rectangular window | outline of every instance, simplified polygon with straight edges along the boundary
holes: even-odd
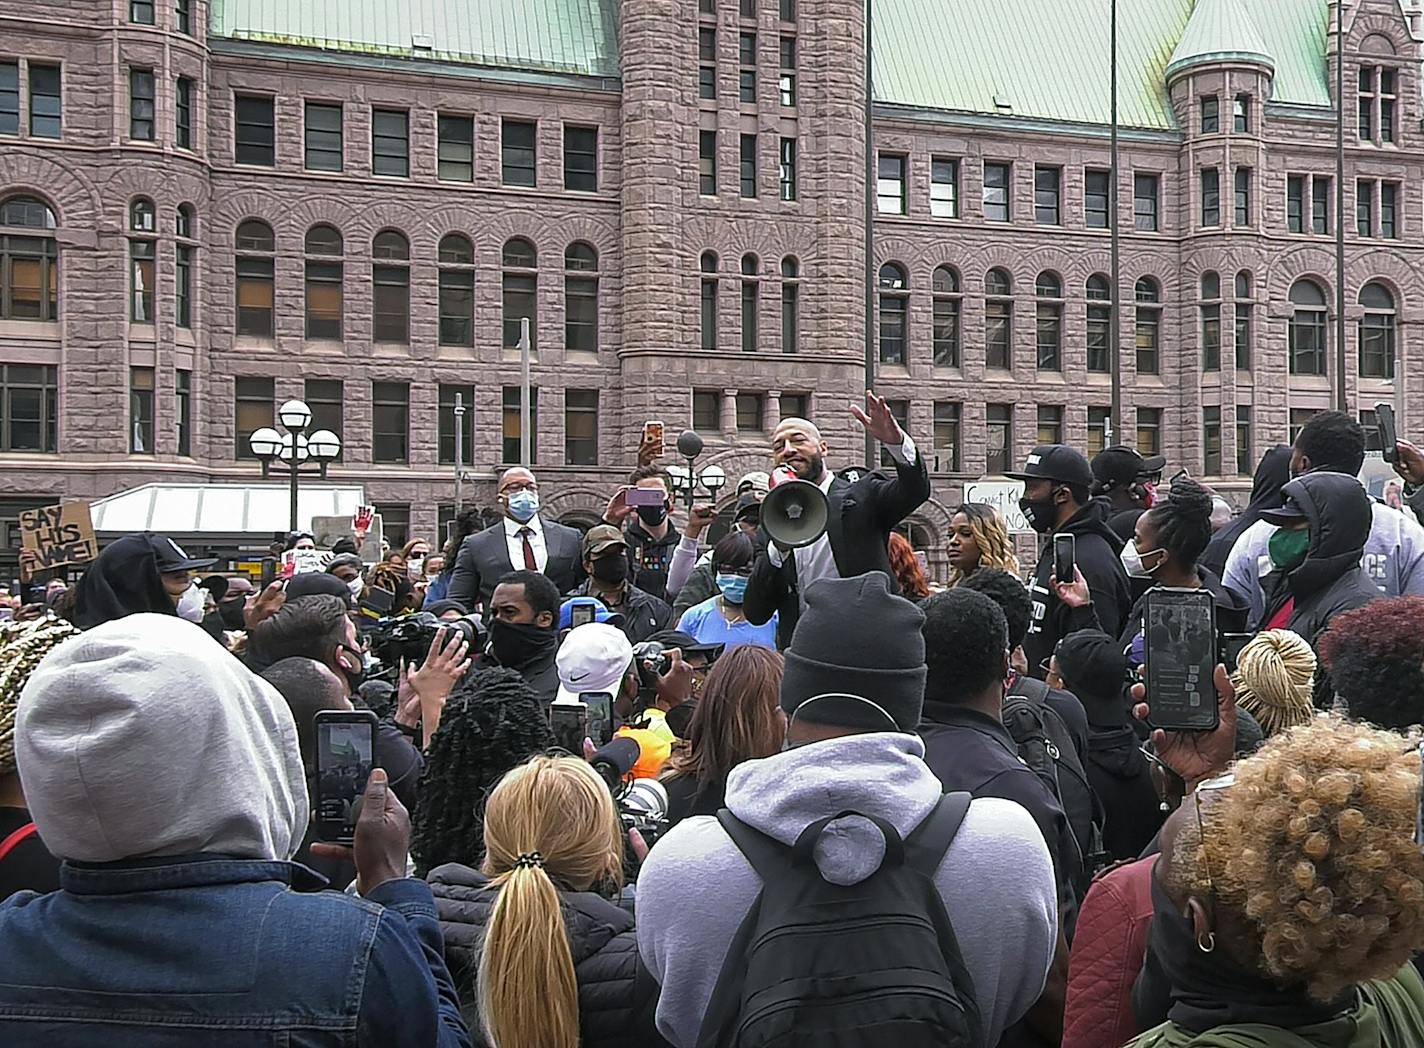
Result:
[[[906,365],[908,298],[902,293],[880,293],[879,298],[879,357],[882,363],[900,365]]]
[[[910,403],[906,400],[887,400],[886,405],[892,416],[904,432],[909,432],[910,428],[909,419]],[[880,450],[880,467],[885,468],[893,468],[894,460],[887,449],[882,446]]]
[[[1007,369],[1011,367],[1012,321],[1012,301],[1008,299],[987,299],[985,305],[986,316],[985,349],[987,367]]]
[[[501,147],[502,153],[502,181],[504,185],[531,187],[536,186],[536,137],[537,125],[532,122],[504,119],[502,123]]]
[[[191,0],[175,0],[175,26],[178,33],[191,34]]]
[[[236,264],[237,335],[270,338],[273,333],[274,301],[274,264],[272,258],[250,258],[238,257]]]
[[[756,0],[740,0],[739,9],[740,7],[740,14],[742,18],[756,18]]]
[[[403,178],[409,176],[409,140],[408,133],[409,113],[404,110],[372,109],[372,169],[374,174]]]
[[[1084,207],[1085,223],[1088,228],[1101,229],[1109,229],[1110,195],[1110,171],[1095,169],[1086,169],[1084,177]]]
[[[740,139],[740,193],[743,198],[752,199],[757,198],[757,134],[741,134]]]
[[[305,105],[305,166],[308,170],[340,172],[344,169],[343,110],[341,103],[324,103],[307,101]]]
[[[568,273],[565,277],[565,348],[567,352],[577,352],[596,354],[598,350],[598,278],[594,273],[582,274]]]
[[[460,395],[463,412],[459,419],[458,426],[461,443],[461,465],[469,465],[473,460],[474,402],[474,386],[440,383],[438,387],[438,462],[442,465],[453,465],[455,461],[455,444],[457,425],[455,411],[456,395]]]
[[[1291,409],[1289,419],[1289,440],[1293,445],[1304,426],[1320,411],[1313,409]]]
[[[1251,223],[1251,197],[1252,169],[1247,167],[1236,167],[1234,174],[1234,225],[1239,228],[1248,227]]]
[[[1233,110],[1233,130],[1238,133],[1244,133],[1250,131],[1250,118],[1252,97],[1248,94],[1237,94],[1234,99]]]
[[[521,337],[521,321],[527,319],[529,323],[529,339],[531,355],[536,352],[537,340],[536,322],[537,318],[537,275],[529,273],[505,272],[502,277],[502,330],[503,346],[508,349],[518,349]]]
[[[437,176],[439,180],[469,183],[473,181],[474,122],[471,116],[441,113],[437,119]]]
[[[1205,135],[1218,133],[1220,129],[1219,122],[1219,98],[1215,95],[1201,97],[1200,102],[1201,134]]]
[[[18,135],[20,124],[19,62],[13,60],[0,62],[0,135]]]
[[[399,549],[407,542],[410,529],[410,507],[408,503],[395,503],[382,500],[379,509],[383,527],[383,538],[392,548]]]
[[[1399,184],[1390,182],[1380,182],[1380,236],[1387,239],[1395,239],[1399,237],[1397,218],[1398,214],[1397,205],[1399,194]]]
[[[1057,167],[1035,166],[1035,220],[1037,224],[1061,225],[1060,205],[1061,169]]]
[[[1155,456],[1161,454],[1161,435],[1162,409],[1138,407],[1137,412],[1137,422],[1136,445],[1139,454],[1145,457]]]
[[[474,290],[475,274],[473,269],[441,266],[438,277],[439,308],[439,344],[469,347],[474,346]]]
[[[1087,441],[1086,448],[1088,457],[1092,457],[1104,450],[1107,445],[1107,431],[1111,412],[1111,408],[1100,406],[1089,406],[1087,410]]]
[[[693,392],[692,416],[694,429],[703,432],[715,432],[721,430],[721,394],[715,391],[698,390]]]
[[[61,138],[62,122],[61,68],[57,65],[44,65],[31,62],[29,66],[29,128],[31,137]]]
[[[932,300],[932,340],[933,362],[935,367],[959,367],[960,298],[956,295],[935,293]]]
[[[986,404],[986,427],[987,433],[986,456],[986,474],[1003,475],[1011,468],[1013,449],[1012,421],[1013,417],[1013,406],[1008,404]]]
[[[877,162],[877,209],[881,214],[906,215],[906,177],[907,157],[902,154],[892,154],[880,153]]]
[[[701,195],[715,196],[717,192],[717,135],[715,131],[704,130],[699,132],[699,191]]]
[[[129,137],[136,141],[155,141],[155,82],[153,69],[130,69],[130,126]]]
[[[1160,345],[1159,341],[1161,314],[1160,308],[1154,305],[1139,304],[1136,309],[1135,323],[1136,367],[1140,374],[1158,374],[1160,369]]]
[[[1252,408],[1248,405],[1237,405],[1236,410],[1236,473],[1241,476],[1253,476],[1255,463],[1252,444]]]
[[[177,369],[175,375],[175,402],[177,454],[181,456],[191,456],[192,438],[192,371],[184,369]]]
[[[1111,304],[1107,301],[1097,300],[1089,303],[1086,309],[1086,324],[1087,370],[1093,373],[1108,373],[1110,369],[1109,350],[1111,339]],[[1107,297],[1105,291],[1102,296]]]
[[[273,98],[269,96],[236,95],[235,100],[235,161],[240,164],[273,167],[274,163],[275,123]]]
[[[1221,307],[1219,303],[1201,305],[1201,331],[1203,371],[1221,370]]]
[[[1235,304],[1235,366],[1237,370],[1247,371],[1251,370],[1251,336],[1253,307],[1251,303],[1239,303]]]
[[[176,249],[175,284],[175,322],[179,327],[187,329],[192,327],[192,281],[194,248],[180,244]]]
[[[1040,405],[1037,409],[1037,424],[1036,443],[1040,445],[1053,444],[1061,444],[1063,436],[1063,407],[1055,405]]]
[[[744,32],[739,35],[739,98],[741,102],[754,104],[757,99],[757,74],[756,65],[757,37],[755,33]]]
[[[741,348],[743,352],[756,352],[759,348],[759,282],[753,279],[743,279],[741,283]]]
[[[1326,375],[1325,363],[1327,344],[1326,310],[1322,301],[1318,306],[1296,305],[1288,324],[1289,370],[1291,374]]]
[[[932,157],[931,165],[930,209],[932,217],[949,218],[958,218],[958,161],[952,158],[940,157]]]
[[[402,382],[372,382],[372,461],[376,463],[404,463],[408,461],[409,432],[409,384]]]
[[[1217,406],[1205,406],[1203,410],[1203,429],[1204,473],[1209,476],[1219,476],[1222,472],[1222,431],[1221,408]]]
[[[936,472],[959,472],[961,468],[961,404],[953,402],[935,402],[934,407],[934,417],[933,438],[934,468]]]
[[[1357,183],[1357,234],[1363,238],[1371,237],[1374,231],[1373,200],[1374,182],[1359,179]]]
[[[764,430],[764,396],[759,393],[738,393],[735,398],[736,429],[740,432],[758,432]]]
[[[796,20],[796,13],[795,0],[780,0],[780,18],[782,22],[794,23]]]
[[[52,453],[57,452],[57,408],[58,400],[57,377],[58,368],[54,366],[0,365],[0,451],[26,451]]]
[[[718,280],[714,275],[702,277],[700,291],[700,348],[706,352],[715,351],[718,347]]]
[[[133,322],[150,324],[154,322],[154,296],[156,253],[156,241],[135,239],[130,241],[131,279],[131,307],[130,318]]]
[[[250,436],[256,429],[274,426],[274,380],[270,377],[240,376],[235,379],[235,456],[239,459],[256,459],[249,445]]]
[[[566,191],[593,192],[597,190],[598,129],[593,127],[566,126],[564,130],[564,181]]]
[[[344,441],[343,409],[344,405],[344,382],[338,379],[306,379],[304,383],[304,399],[312,414],[309,432],[328,430]],[[336,461],[342,461],[339,453]]]
[[[1011,164],[985,162],[983,166],[983,204],[984,218],[989,221],[1009,222],[1011,217],[1010,187],[1011,183]]]
[[[1038,300],[1035,309],[1036,328],[1035,333],[1037,365],[1040,370],[1062,371],[1061,353],[1063,330],[1062,318],[1063,312],[1062,302]]]
[[[406,265],[389,265],[377,264],[372,266],[372,341],[377,342],[405,344],[409,341],[410,292],[410,271]]]
[[[1217,226],[1221,225],[1219,170],[1213,167],[1200,170],[1201,196],[1201,225],[1206,226]]]
[[[565,461],[567,465],[584,466],[598,465],[598,390],[566,389],[565,394]]]
[[[792,36],[782,36],[779,41],[780,61],[779,79],[778,83],[780,103],[783,107],[794,107],[796,103],[796,38]]]
[[[810,395],[806,393],[782,393],[779,398],[779,414],[782,419],[793,418],[807,418],[809,414]]]
[[[1305,189],[1306,177],[1299,175],[1289,175],[1287,181],[1287,221],[1288,231],[1292,233],[1303,233],[1305,229]]]
[[[799,284],[793,280],[783,280],[781,287],[782,300],[781,327],[782,353],[797,353],[799,340]]]
[[[716,29],[711,26],[700,26],[699,31],[699,97],[703,99],[713,99],[717,98],[716,41]]]
[[[153,0],[130,0],[129,11],[129,21],[136,24],[155,25],[155,13]]]
[[[1332,185],[1331,179],[1317,175],[1312,178],[1312,232],[1321,235],[1330,233],[1330,197]]]
[[[305,337],[314,340],[338,340],[342,338],[344,303],[344,266],[340,260],[319,260],[313,258],[305,261]]]
[[[782,201],[795,201],[797,197],[797,179],[796,175],[797,159],[797,142],[796,138],[782,137],[780,143],[779,176],[780,197]]]
[[[175,145],[186,150],[192,148],[192,81],[184,77],[178,77],[175,84]]]
[[[154,369],[150,367],[130,367],[130,430],[129,452],[135,454],[155,454],[157,450],[154,443],[154,399],[155,389]]]
[[[1134,227],[1140,231],[1158,231],[1159,196],[1159,176],[1152,174],[1135,174],[1134,179]]]

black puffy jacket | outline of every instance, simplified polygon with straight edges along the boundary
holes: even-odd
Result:
[[[560,893],[578,986],[581,1036],[583,1048],[629,1048],[633,1046],[665,1046],[653,1025],[659,989],[639,960],[632,916],[595,893]],[[435,898],[445,945],[445,957],[461,999],[461,1010],[477,1047],[486,1045],[475,992],[480,946],[497,897],[485,876],[468,867],[453,863],[438,867],[427,876]]]

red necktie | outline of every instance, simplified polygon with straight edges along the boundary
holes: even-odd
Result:
[[[526,569],[532,571],[538,571],[537,563],[534,551],[531,544],[530,537],[533,534],[532,529],[526,527],[520,529],[519,534],[522,540],[524,563]]]

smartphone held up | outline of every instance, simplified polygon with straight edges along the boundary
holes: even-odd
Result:
[[[1145,685],[1152,727],[1167,730],[1205,732],[1217,728],[1219,716],[1214,678],[1218,652],[1214,598],[1210,590],[1156,587],[1146,592],[1144,613]]]
[[[354,839],[355,824],[359,809],[357,802],[363,795],[375,762],[376,715],[368,710],[322,710],[315,715],[317,745],[314,808],[317,833],[321,840],[349,845]]]

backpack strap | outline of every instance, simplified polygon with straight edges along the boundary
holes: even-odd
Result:
[[[1019,673],[1015,684],[1008,694],[1018,695],[1040,704],[1045,702],[1049,694],[1049,687],[1044,681]]]
[[[943,795],[930,814],[926,816],[905,841],[906,864],[933,880],[937,871],[965,816],[972,800],[972,794],[968,792],[956,792]]]
[[[786,868],[789,850],[779,842],[744,823],[724,807],[717,812],[718,821],[738,848],[764,884]]]
[[[12,851],[25,840],[37,834],[37,825],[33,822],[29,822],[14,831],[0,841],[0,862]]]

